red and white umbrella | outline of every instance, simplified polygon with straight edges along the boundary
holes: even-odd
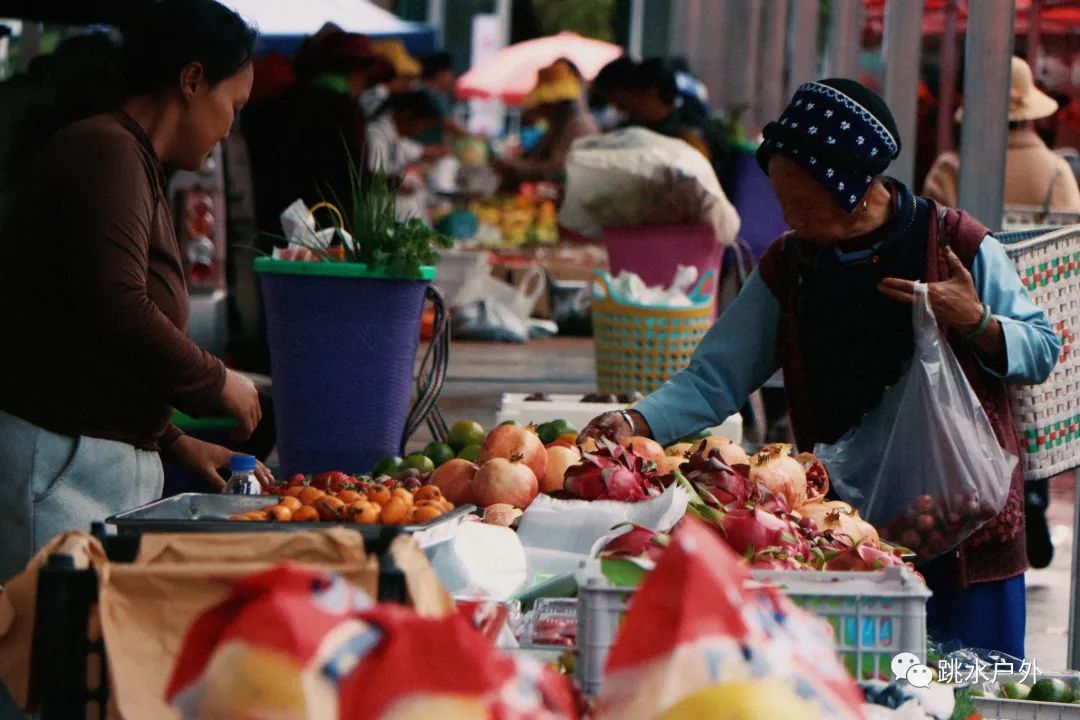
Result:
[[[624,49],[617,45],[583,37],[575,33],[566,32],[508,46],[472,68],[458,79],[456,88],[457,96],[462,99],[478,98],[482,99],[497,98],[510,105],[520,105],[535,84],[538,71],[561,58],[569,59],[577,66],[586,80],[592,80],[605,65],[624,54]]]

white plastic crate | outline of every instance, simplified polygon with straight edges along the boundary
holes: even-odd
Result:
[[[893,566],[879,572],[751,571],[755,580],[776,584],[799,606],[829,623],[833,630],[837,653],[852,676],[860,680],[873,679],[891,680],[891,660],[897,653],[910,652],[921,658],[926,657],[926,602],[931,594],[924,582],[907,568]]]
[[[606,412],[621,410],[628,406],[624,403],[588,403],[580,402],[582,395],[550,394],[547,401],[527,401],[528,393],[503,393],[496,421],[502,423],[511,420],[521,425],[532,423],[539,424],[564,418],[573,428],[582,429],[594,418]],[[743,425],[741,414],[734,414],[725,420],[721,426],[710,429],[710,433],[726,437],[736,443],[742,443]]]
[[[984,720],[1080,720],[1080,705],[1019,700],[973,697],[972,701],[975,708]]]
[[[923,582],[907,568],[890,567],[878,572],[752,571],[753,580],[778,586],[799,606],[829,623],[833,629],[838,654],[851,674],[858,679],[891,679],[891,658],[901,652],[912,652],[923,658],[926,652],[926,601],[931,594]],[[576,678],[587,694],[594,695],[599,691],[608,653],[635,589],[612,587],[594,563],[578,571],[578,621]]]

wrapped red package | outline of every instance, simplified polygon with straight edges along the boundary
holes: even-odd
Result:
[[[767,717],[789,717],[804,720],[854,720],[861,717],[862,694],[837,657],[828,625],[798,608],[777,589],[753,585],[745,565],[711,529],[689,516],[674,534],[671,543],[631,601],[607,660],[604,682],[596,702],[597,719],[677,718],[688,720],[722,717],[733,720]]]
[[[503,654],[459,613],[427,619],[400,605],[371,606],[370,599],[341,579],[326,573],[285,565],[238,582],[229,599],[206,612],[189,628],[166,695],[185,718],[204,720],[376,720],[495,718],[499,720],[552,720],[578,717],[567,679],[533,662]]]

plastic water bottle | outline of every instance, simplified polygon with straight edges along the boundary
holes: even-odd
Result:
[[[230,464],[231,476],[221,492],[229,494],[258,495],[262,493],[261,484],[255,475],[256,463],[256,457],[249,455],[233,455]]]

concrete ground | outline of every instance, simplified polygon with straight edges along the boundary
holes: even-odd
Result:
[[[483,343],[453,343],[449,376],[439,405],[449,423],[462,419],[474,419],[489,429],[493,425],[501,396],[505,392],[584,394],[596,390],[592,341],[587,338],[558,338],[519,345]],[[1049,519],[1056,548],[1053,562],[1048,569],[1028,572],[1027,657],[1044,670],[1057,670],[1066,668],[1073,518],[1074,479],[1068,476],[1053,481]],[[412,441],[420,448],[429,441],[425,428]]]

